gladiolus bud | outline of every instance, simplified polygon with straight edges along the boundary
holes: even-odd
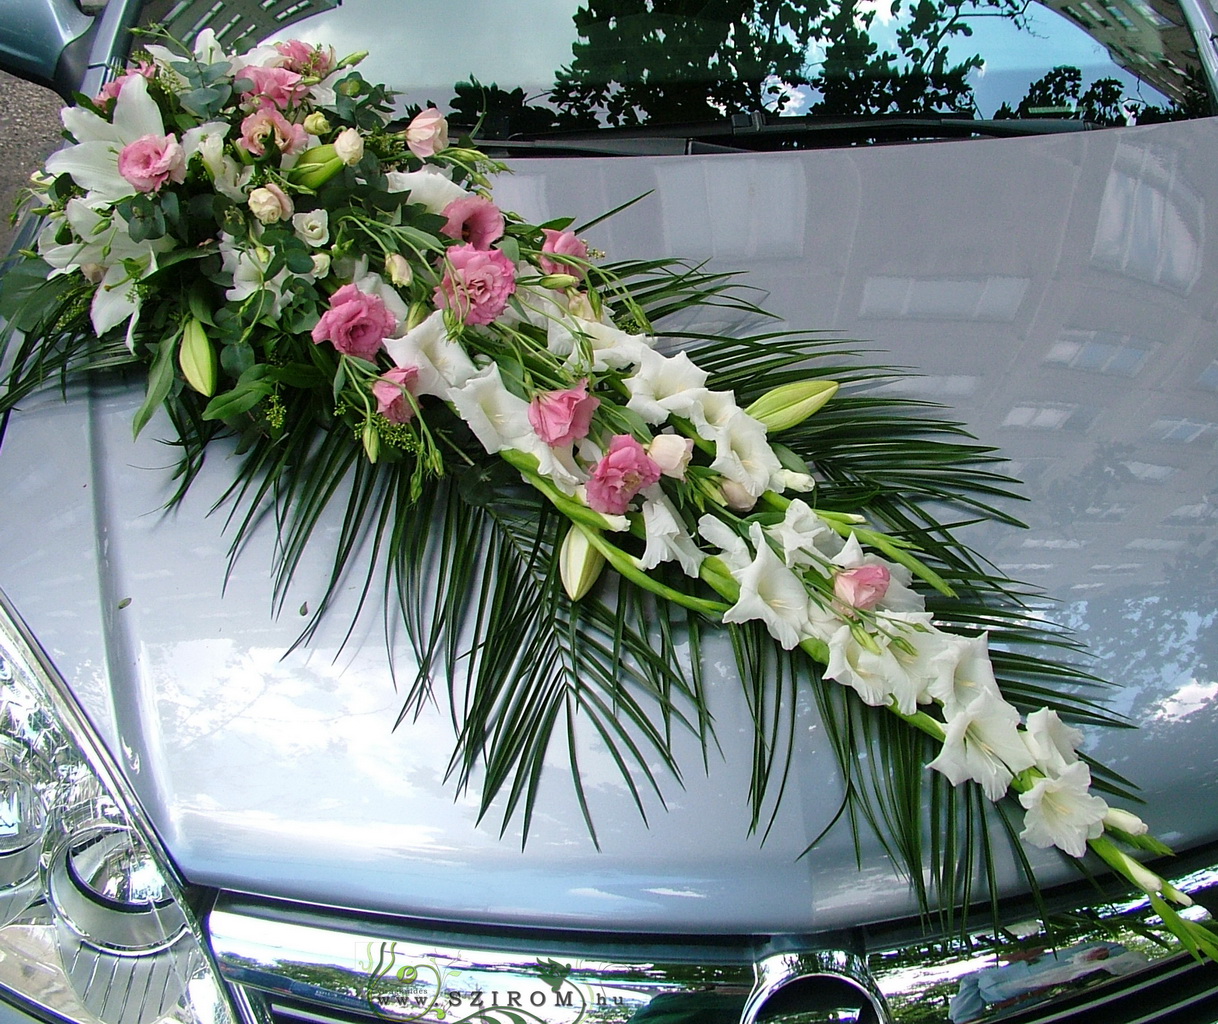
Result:
[[[187,382],[196,392],[209,397],[214,394],[217,381],[217,360],[215,351],[205,331],[202,322],[192,317],[185,326],[179,349],[179,365]]]
[[[554,273],[542,276],[538,282],[541,287],[558,290],[565,290],[579,284],[579,279],[569,274]]]
[[[331,130],[331,125],[325,115],[319,111],[314,111],[305,118],[302,125],[307,133],[316,136],[323,135]]]
[[[817,411],[834,396],[840,386],[836,382],[812,380],[779,386],[759,398],[745,410],[748,415],[759,421],[771,432],[778,432],[796,426]]]
[[[1182,906],[1190,906],[1193,902],[1191,898],[1177,890],[1167,881],[1124,852],[1114,848],[1113,852],[1123,873],[1143,891],[1152,894],[1162,894],[1165,898],[1170,899]]]
[[[1103,819],[1103,823],[1106,829],[1116,829],[1132,836],[1146,835],[1149,826],[1136,815],[1128,811],[1117,808],[1109,808]]]
[[[565,537],[559,553],[559,567],[564,589],[571,600],[579,600],[589,591],[598,578],[605,563],[604,555],[593,546],[585,529],[574,523]]]

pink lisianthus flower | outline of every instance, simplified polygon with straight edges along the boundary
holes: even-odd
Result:
[[[334,68],[336,61],[335,53],[332,47],[316,47],[299,40],[295,39],[275,44],[275,48],[283,59],[283,67],[304,77],[326,78]]]
[[[419,370],[415,365],[405,367],[395,367],[385,372],[372,386],[372,392],[377,401],[378,412],[391,422],[397,424],[404,424],[414,417],[414,407],[406,396],[406,391],[415,396],[418,384]]]
[[[570,231],[559,231],[552,229],[542,229],[544,237],[541,256],[539,260],[541,267],[546,274],[567,274],[582,279],[586,268],[581,265],[561,259],[562,256],[572,256],[584,261],[588,255],[588,246]],[[551,258],[544,254],[552,254],[555,258]]]
[[[322,316],[312,332],[312,340],[316,343],[328,340],[341,353],[372,361],[380,349],[384,339],[394,333],[397,328],[397,322],[380,297],[360,291],[353,283],[338,289],[331,298],[330,307]]]
[[[478,250],[470,244],[449,247],[445,255],[443,278],[433,293],[437,307],[453,309],[465,324],[484,325],[493,322],[506,307],[509,298],[515,290],[515,267],[503,253],[497,250]]]
[[[448,219],[440,229],[441,233],[451,238],[458,239],[480,250],[488,250],[493,242],[503,236],[505,228],[504,218],[500,210],[489,200],[476,196],[471,196],[454,200],[446,205],[441,213]]]
[[[237,72],[237,78],[251,82],[251,88],[243,94],[246,107],[271,105],[281,111],[296,103],[307,94],[307,88],[302,82],[300,74],[285,67],[270,67],[248,66]]]
[[[307,146],[308,136],[303,126],[289,122],[274,106],[263,106],[242,120],[239,144],[254,156],[264,156],[268,143],[273,143],[282,154],[294,154],[302,151]]]
[[[186,167],[185,152],[174,135],[161,136],[148,134],[123,147],[118,159],[119,174],[138,191],[144,193],[158,191],[168,180],[179,184],[185,180]]]
[[[448,146],[448,128],[447,121],[437,108],[431,107],[420,112],[411,122],[405,130],[405,140],[408,147],[414,155],[422,159],[431,157]]]
[[[528,413],[529,423],[540,438],[551,447],[565,446],[587,436],[590,428],[592,415],[600,404],[600,399],[587,393],[588,380],[584,378],[573,388],[540,394],[530,402]]]
[[[152,63],[138,62],[123,74],[106,83],[94,99],[96,105],[104,108],[117,99],[125,85],[135,78],[141,77],[150,82],[156,77],[156,65]]]
[[[865,564],[860,566],[839,572],[834,578],[834,592],[836,597],[846,605],[859,610],[869,610],[877,606],[887,593],[892,575],[884,565]]]
[[[603,514],[618,515],[625,513],[630,502],[639,491],[657,482],[661,474],[660,468],[647,454],[643,446],[632,435],[614,435],[607,452],[596,465],[586,486],[588,507]]]

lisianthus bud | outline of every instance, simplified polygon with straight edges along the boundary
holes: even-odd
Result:
[[[398,287],[407,287],[413,279],[413,271],[408,260],[399,253],[391,253],[386,258],[386,271],[392,283]]]
[[[251,212],[261,223],[269,225],[290,218],[295,210],[292,201],[277,184],[272,183],[255,189],[250,193],[248,204]]]
[[[215,350],[205,332],[203,323],[194,317],[186,323],[179,349],[179,365],[188,384],[196,391],[205,396],[210,396],[215,392],[217,376],[217,362]]]
[[[663,475],[676,479],[684,479],[686,469],[692,457],[693,440],[677,434],[662,433],[655,436],[647,446],[647,454],[660,468]]]
[[[331,131],[331,124],[322,112],[315,111],[304,118],[303,125],[306,132],[317,137]]]
[[[745,512],[750,511],[756,504],[756,497],[743,486],[735,481],[722,477],[719,481],[719,487],[723,495],[725,504],[734,511]]]
[[[559,556],[559,569],[564,588],[569,598],[574,601],[584,596],[596,581],[602,571],[605,561],[603,554],[593,546],[584,528],[573,524],[563,541]]]
[[[335,66],[335,71],[349,67],[353,67],[363,61],[368,55],[368,51],[357,51],[350,54],[341,59]]]
[[[371,420],[367,420],[364,425],[362,433],[362,443],[367,457],[370,463],[376,463],[379,456],[380,436]]]
[[[579,279],[569,274],[555,273],[553,274],[547,274],[541,277],[538,282],[541,287],[558,290],[564,290],[579,284]]]
[[[329,273],[331,265],[331,258],[329,254],[325,253],[317,253],[312,256],[313,268],[313,273],[316,278],[320,278],[324,277]]]
[[[348,128],[340,132],[334,143],[335,153],[344,164],[351,166],[358,163],[363,158],[365,146],[363,138],[356,128]]]
[[[760,421],[770,432],[778,432],[798,425],[818,410],[834,396],[840,386],[836,382],[815,380],[810,380],[779,386],[759,398],[745,410],[748,415]]]

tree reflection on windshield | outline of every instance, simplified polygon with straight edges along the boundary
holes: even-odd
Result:
[[[1044,32],[1029,23],[1030,0],[721,0],[586,0],[573,15],[578,34],[569,64],[557,70],[550,92],[540,97],[472,80],[459,84],[449,107],[468,125],[481,119],[484,136],[500,138],[559,130],[704,123],[738,114],[805,114],[825,118],[941,114],[971,117],[1080,119],[1103,126],[1205,114],[1206,102],[1196,80],[1175,99],[1157,103],[1129,95],[1134,78],[1100,77],[1084,86],[1084,73],[1076,66],[1044,67],[1025,88],[990,113],[979,110],[974,83],[988,68],[976,34],[983,20],[998,21],[1035,42]]]

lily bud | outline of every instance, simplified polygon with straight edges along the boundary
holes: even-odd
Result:
[[[318,136],[325,134],[331,130],[331,125],[325,115],[319,111],[315,111],[304,118],[302,125],[305,131],[311,135]]]
[[[217,359],[215,351],[204,329],[203,323],[194,317],[186,323],[179,349],[179,365],[188,384],[197,392],[208,397],[214,394],[217,381]]]
[[[341,171],[345,163],[336,152],[334,144],[325,144],[310,148],[301,154],[294,166],[285,175],[295,185],[314,190],[318,188]]]
[[[834,396],[840,386],[836,382],[815,380],[810,380],[780,386],[763,395],[745,410],[748,415],[760,421],[769,431],[778,432],[796,426],[817,411]]]
[[[559,567],[564,589],[572,601],[579,600],[589,591],[598,578],[605,563],[604,555],[593,546],[585,529],[574,523],[565,537],[559,553]]]

